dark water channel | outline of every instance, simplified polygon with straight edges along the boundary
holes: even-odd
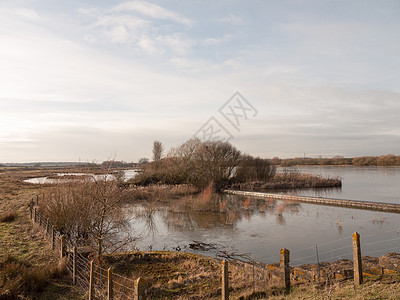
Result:
[[[400,215],[389,213],[300,203],[289,203],[280,201],[251,198],[250,200],[241,196],[233,195],[223,195],[219,202],[226,202],[226,211],[216,212],[195,211],[174,205],[170,206],[165,205],[157,207],[153,216],[155,231],[151,234],[144,234],[137,246],[141,249],[173,250],[178,248],[182,251],[197,252],[213,256],[225,251],[229,253],[242,254],[247,253],[250,258],[267,263],[278,262],[280,249],[285,248],[291,250],[291,265],[299,265],[305,263],[316,263],[316,245],[318,245],[319,257],[321,261],[333,261],[343,258],[352,259],[352,244],[351,235],[355,230],[361,234],[362,255],[378,256],[391,252],[400,252]],[[290,191],[295,194],[370,201],[400,203],[400,169],[396,168],[311,167],[303,167],[298,170],[318,174],[341,177],[343,181],[343,189]],[[198,241],[214,246],[208,251],[190,249],[189,245],[194,241]],[[138,232],[146,232],[146,223],[137,220],[134,225]]]

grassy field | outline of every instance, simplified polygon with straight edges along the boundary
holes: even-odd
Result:
[[[69,277],[64,272],[64,268],[58,264],[58,258],[52,253],[50,245],[45,240],[41,231],[30,222],[28,212],[28,202],[34,195],[40,191],[38,186],[24,184],[21,179],[27,177],[31,177],[48,173],[48,170],[29,171],[13,168],[1,168],[0,173],[0,299],[34,299],[83,299],[75,288],[71,286]]]
[[[41,176],[49,175],[57,171],[52,169],[13,169],[1,168],[0,173],[0,300],[19,298],[24,299],[86,299],[77,289],[72,286],[70,276],[65,273],[65,268],[58,260],[58,255],[52,252],[49,243],[45,240],[42,232],[29,219],[28,201],[45,187],[23,183],[22,179]],[[189,273],[191,299],[220,299],[220,261],[216,259],[190,254],[167,252],[136,253],[129,255],[110,256],[105,263],[114,267],[114,272],[135,278],[140,276],[152,283],[150,287],[150,294],[152,298],[181,299],[187,299],[187,274]],[[283,288],[269,287],[259,282],[255,288],[256,293],[252,294],[251,266],[238,262],[231,265],[230,274],[232,290],[232,299],[299,299],[400,299],[400,275],[370,277],[363,286],[355,289],[351,281],[346,281],[329,286],[305,285],[293,287],[289,295],[285,295]],[[257,278],[263,278],[256,272]],[[62,172],[67,170],[56,170]]]

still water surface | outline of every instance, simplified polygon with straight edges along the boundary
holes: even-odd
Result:
[[[352,233],[356,231],[361,234],[362,255],[378,256],[391,252],[400,252],[400,218],[399,214],[299,203],[291,203],[251,198],[251,205],[243,205],[246,198],[236,195],[224,195],[220,202],[227,201],[228,213],[213,212],[187,211],[166,206],[158,207],[154,215],[155,232],[145,236],[136,245],[143,250],[150,249],[179,249],[212,255],[216,255],[219,250],[240,253],[249,253],[253,259],[267,263],[278,262],[280,249],[285,248],[291,250],[291,265],[299,265],[305,263],[316,264],[316,244],[318,248],[320,261],[333,261],[343,258],[352,259]],[[396,168],[313,167],[302,167],[298,170],[324,175],[337,176],[343,179],[343,189],[295,191],[295,194],[370,201],[399,203],[400,187],[400,169]],[[189,244],[195,240],[214,245],[218,248],[204,252],[190,249]],[[138,231],[145,232],[146,225],[139,221],[134,224]]]
[[[393,203],[400,203],[400,168],[396,167],[360,167],[342,166],[338,167],[334,166],[315,166],[309,167],[306,166],[302,167],[297,167],[298,171],[307,173],[318,174],[327,177],[338,177],[342,179],[342,187],[337,189],[317,189],[290,191],[296,194],[308,196],[317,196],[343,199]]]

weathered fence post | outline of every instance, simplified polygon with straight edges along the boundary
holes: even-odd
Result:
[[[287,249],[285,248],[280,251],[280,266],[283,271],[284,279],[284,284],[287,292],[291,291],[290,290],[290,268],[289,264],[290,260],[290,251]]]
[[[76,269],[77,253],[77,248],[75,245],[73,248],[73,262],[72,271],[73,281],[73,285],[76,285]]]
[[[52,225],[51,233],[52,249],[53,251],[55,248],[55,232],[54,225]]]
[[[37,216],[37,209],[38,208],[34,207],[34,215],[33,222],[36,223],[37,222],[37,218],[36,220]]]
[[[108,279],[108,284],[107,293],[108,297],[107,300],[112,300],[113,298],[113,285],[112,272],[111,268],[112,267],[108,268],[108,273],[107,271]]]
[[[90,266],[89,283],[89,295],[88,299],[90,300],[94,299],[94,279],[93,275],[94,265],[93,259],[91,262],[90,260]]]
[[[253,295],[255,292],[255,262],[253,259],[252,263],[252,267],[253,283]]]
[[[45,236],[47,240],[49,225],[49,219],[47,218],[46,224],[45,235]]]
[[[320,283],[320,264],[319,259],[318,248],[316,244],[316,249],[317,261],[317,265],[318,279],[318,283]]]
[[[125,300],[125,277],[126,276],[122,275],[122,296],[123,298],[121,299]]]
[[[229,298],[229,263],[225,260],[223,260],[222,263],[222,300],[228,300]]]
[[[353,246],[353,256],[354,276],[354,282],[355,286],[361,285],[363,282],[362,264],[361,257],[360,237],[359,233],[355,232],[354,232],[352,236]]]
[[[139,277],[135,282],[135,289],[134,300],[140,300],[144,299],[144,291],[143,280]]]
[[[60,259],[62,260],[64,258],[65,254],[65,246],[64,235],[61,235],[60,240]]]

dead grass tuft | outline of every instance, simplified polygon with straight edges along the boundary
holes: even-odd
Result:
[[[17,217],[17,213],[12,211],[7,212],[3,213],[0,217],[0,222],[3,223],[7,222],[11,222],[15,221],[15,220]]]

